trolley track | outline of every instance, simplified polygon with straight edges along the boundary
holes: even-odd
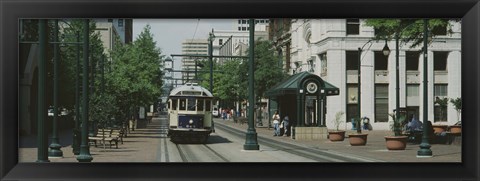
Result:
[[[182,162],[229,162],[229,160],[213,149],[212,148],[205,144],[176,144],[176,148],[178,149]]]
[[[267,146],[271,148],[279,150],[296,155],[320,162],[381,162],[383,161],[366,158],[357,157],[349,156],[348,157],[343,154],[330,152],[330,151],[317,148],[308,147],[297,145],[259,136],[257,137],[259,144]],[[239,137],[244,138],[245,134],[245,131],[239,130],[235,128],[230,127],[220,123],[216,124],[216,129],[221,129],[235,136]]]

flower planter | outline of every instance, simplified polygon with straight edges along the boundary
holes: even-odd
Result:
[[[461,125],[451,125],[453,126],[449,126],[449,132],[455,134],[459,134],[462,132],[462,128]]]
[[[390,150],[405,150],[408,137],[406,136],[385,136],[386,144],[387,149]]]
[[[368,134],[364,134],[360,133],[361,134],[349,134],[349,141],[352,147],[353,146],[362,146],[366,145],[367,139]]]
[[[432,125],[433,130],[434,128],[434,133],[437,134],[441,134],[439,133],[445,132],[447,131],[447,127],[449,126],[445,125]]]
[[[345,135],[345,131],[330,131],[328,132],[329,134],[329,140],[332,141],[344,141]]]

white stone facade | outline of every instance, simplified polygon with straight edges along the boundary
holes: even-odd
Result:
[[[326,120],[327,127],[333,128],[333,121],[336,112],[341,111],[347,113],[347,84],[357,86],[358,70],[347,70],[347,58],[346,51],[356,51],[363,46],[363,50],[361,54],[361,117],[366,116],[370,118],[370,122],[374,130],[388,130],[391,119],[388,115],[388,122],[380,122],[375,119],[375,85],[388,85],[388,113],[393,113],[396,104],[395,49],[395,41],[389,41],[388,46],[391,52],[388,58],[387,70],[375,70],[375,51],[381,51],[385,45],[385,41],[370,41],[374,36],[374,29],[364,25],[364,20],[359,19],[359,34],[347,34],[347,21],[343,19],[327,19],[309,20],[297,19],[293,21],[290,29],[291,37],[291,68],[288,72],[312,71],[326,81],[340,88],[340,96],[328,96]],[[447,86],[446,97],[451,98],[461,97],[461,26],[459,22],[451,22],[453,33],[441,36],[436,36],[428,47],[428,119],[434,124],[446,124],[451,125],[457,122],[457,113],[452,104],[448,103],[446,122],[434,122],[434,89],[436,85]],[[418,106],[418,118],[423,122],[423,53],[419,54],[417,70],[406,70],[406,51],[421,51],[423,44],[413,48],[408,45],[400,43],[399,53],[400,107],[413,106]],[[446,70],[434,71],[434,52],[447,52]],[[407,96],[407,85],[411,86],[417,96]],[[344,124],[339,127],[345,129],[351,129],[351,123]],[[352,98],[357,94],[350,94]],[[344,114],[343,121],[347,120]]]

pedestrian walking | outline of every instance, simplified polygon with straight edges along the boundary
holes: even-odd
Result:
[[[280,117],[278,113],[278,111],[276,111],[272,118],[273,119],[274,131],[274,136],[280,136],[280,126],[279,128],[280,124],[279,126],[280,122]]]
[[[289,115],[285,116],[282,122],[283,122],[283,126],[285,131],[284,134],[286,136],[290,136],[290,127],[291,129],[290,121],[288,116]]]

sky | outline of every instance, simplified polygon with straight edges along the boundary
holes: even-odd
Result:
[[[208,33],[212,31],[212,28],[216,30],[233,30],[235,21],[232,19],[133,19],[133,39],[135,40],[148,23],[151,27],[151,32],[157,45],[161,50],[163,55],[169,56],[172,54],[181,54],[181,43],[186,39],[208,39]],[[180,57],[174,57],[174,70],[180,70]],[[176,73],[173,77],[179,77],[180,73]]]

